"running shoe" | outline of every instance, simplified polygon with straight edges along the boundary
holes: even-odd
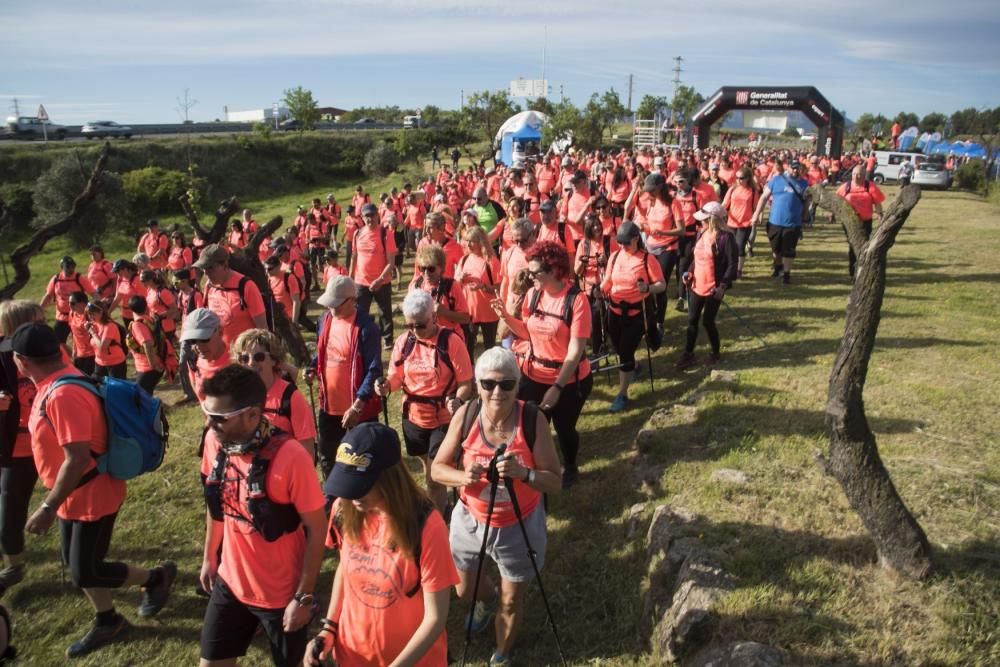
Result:
[[[684,370],[696,365],[696,359],[694,354],[690,352],[685,352],[674,364],[676,370]]]
[[[790,272],[785,272],[782,276],[782,283],[788,285],[786,284],[791,284],[791,276]]]
[[[716,366],[721,360],[721,354],[712,352],[708,355],[705,360],[705,365],[709,367]]]
[[[782,270],[783,269],[779,266],[775,266],[773,269],[771,276],[772,278],[776,278],[780,277]]]
[[[568,489],[575,485],[578,478],[578,469],[575,467],[568,467],[564,469],[562,479],[562,489]]]
[[[171,561],[167,561],[157,568],[162,576],[156,585],[143,588],[137,614],[144,618],[155,616],[161,610],[168,600],[171,589],[177,575],[177,565]]]
[[[84,636],[69,646],[66,651],[66,657],[71,658],[83,656],[111,642],[123,632],[131,628],[130,623],[119,613],[117,620],[114,624],[102,626],[94,624]]]
[[[680,312],[686,312],[687,306],[685,299],[683,297],[679,297],[676,302],[675,309]]]
[[[0,571],[0,588],[5,590],[21,582],[24,577],[24,563],[6,568]]]
[[[495,591],[492,602],[488,603],[478,599],[473,608],[471,615],[467,621],[472,633],[476,634],[485,630],[496,613],[498,606],[498,592]]]
[[[613,413],[617,413],[622,411],[626,408],[628,400],[624,394],[618,394],[614,400],[609,408],[609,412]]]
[[[511,655],[504,655],[494,651],[489,661],[489,667],[507,667],[513,664]]]

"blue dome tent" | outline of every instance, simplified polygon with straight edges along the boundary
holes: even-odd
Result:
[[[536,148],[540,147],[542,126],[549,120],[544,113],[533,111],[525,111],[514,115],[505,121],[498,131],[495,140],[495,144],[500,146],[500,161],[510,166],[524,158],[529,153],[532,143]]]

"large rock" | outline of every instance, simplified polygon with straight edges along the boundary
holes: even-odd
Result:
[[[782,667],[785,663],[785,656],[782,651],[760,643],[745,641],[739,641],[717,646],[709,647],[697,654],[691,661],[687,663],[687,667]]]
[[[672,427],[680,425],[694,424],[698,417],[697,408],[686,405],[676,404],[670,407],[655,410],[636,435],[634,442],[636,449],[641,453],[647,453],[655,446],[659,449],[674,447],[679,454],[689,444],[682,441],[671,442],[663,437],[663,432]]]
[[[750,478],[748,474],[742,471],[733,469],[723,469],[714,470],[709,477],[712,482],[735,485],[744,485],[750,482]]]

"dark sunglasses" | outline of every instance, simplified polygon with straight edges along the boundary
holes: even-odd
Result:
[[[412,330],[423,329],[429,326],[429,322],[416,322],[412,323],[406,323],[405,326],[407,329]]]
[[[436,272],[437,268],[438,267],[431,265],[433,266],[420,266],[419,269],[422,272],[432,273]]]
[[[513,379],[496,380],[492,379],[481,379],[479,383],[482,389],[488,392],[492,392],[498,385],[503,392],[510,392],[515,388],[517,381]]]
[[[542,267],[540,270],[534,271],[530,269],[526,269],[528,275],[532,277],[533,279],[537,277],[542,274],[548,273],[548,269]]]
[[[239,363],[244,364],[248,364],[251,360],[255,363],[260,363],[264,361],[270,356],[267,352],[259,351],[251,355],[244,353],[239,355],[238,358]]]

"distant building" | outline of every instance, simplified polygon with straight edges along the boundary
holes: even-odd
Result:
[[[320,107],[316,110],[320,113],[320,119],[324,121],[336,121],[348,111],[334,107]]]
[[[251,123],[258,122],[274,122],[274,111],[272,107],[257,109],[234,111],[230,111],[227,106],[225,116],[226,122],[236,122]],[[278,107],[278,120],[280,121],[289,117],[289,112],[287,108],[283,107]]]

